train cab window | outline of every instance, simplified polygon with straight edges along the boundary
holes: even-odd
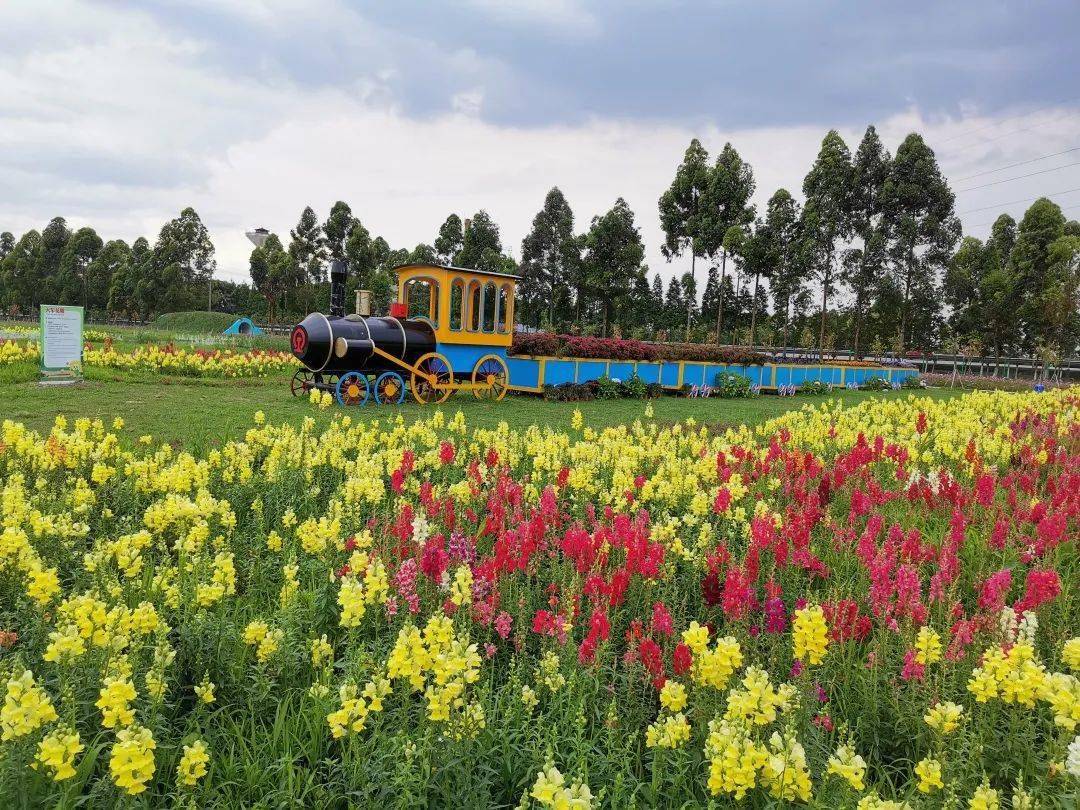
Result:
[[[481,323],[481,309],[482,305],[481,286],[479,282],[475,280],[469,283],[468,322],[468,327],[469,331],[480,331]]]
[[[408,317],[413,318],[421,317],[429,319],[434,326],[438,327],[438,283],[433,280],[424,278],[414,278],[406,282],[405,294],[408,307]]]
[[[496,308],[496,331],[505,334],[510,331],[510,323],[512,315],[510,310],[512,298],[511,289],[511,285],[502,285],[499,289]]]
[[[448,319],[450,330],[461,330],[464,326],[464,308],[465,304],[464,283],[463,279],[454,279],[451,285]]]
[[[482,331],[487,332],[493,332],[495,328],[496,312],[496,288],[493,282],[486,282],[483,288],[482,302],[481,306],[483,311],[482,322]]]

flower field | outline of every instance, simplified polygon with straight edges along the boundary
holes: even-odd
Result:
[[[340,413],[321,434],[313,423],[272,425],[258,413],[246,435],[198,458],[100,421],[60,419],[46,437],[5,420],[0,435],[0,795],[29,806],[644,807],[1072,808],[1080,801],[1080,558],[1080,389],[1041,393],[976,392],[947,401],[916,398],[807,406],[758,427],[712,434],[691,422],[658,426],[646,404],[633,424],[597,431],[575,419],[563,428],[475,429],[438,411],[413,425],[394,415],[359,425]]]
[[[229,349],[193,349],[177,348],[170,343],[139,346],[130,351],[119,351],[107,340],[101,348],[90,346],[84,349],[83,357],[84,365],[88,367],[169,374],[179,376],[221,378],[259,377],[291,373],[301,366],[288,351],[257,349],[240,351]],[[21,343],[12,340],[0,342],[0,365],[28,361],[38,361],[40,354],[38,345],[33,342]]]

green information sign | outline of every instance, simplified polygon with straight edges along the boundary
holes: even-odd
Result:
[[[40,308],[40,328],[41,368],[43,381],[65,382],[79,380],[82,375],[83,333],[84,311],[82,307],[73,306],[43,305]]]

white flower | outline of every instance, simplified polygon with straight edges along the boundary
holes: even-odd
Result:
[[[1080,778],[1080,734],[1078,734],[1068,746],[1065,766],[1068,773],[1075,777]]]

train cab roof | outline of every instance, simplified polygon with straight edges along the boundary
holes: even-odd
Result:
[[[397,300],[407,306],[408,317],[426,320],[431,324],[440,343],[509,347],[513,337],[516,288],[520,276],[435,264],[406,264],[394,268],[398,282]]]

